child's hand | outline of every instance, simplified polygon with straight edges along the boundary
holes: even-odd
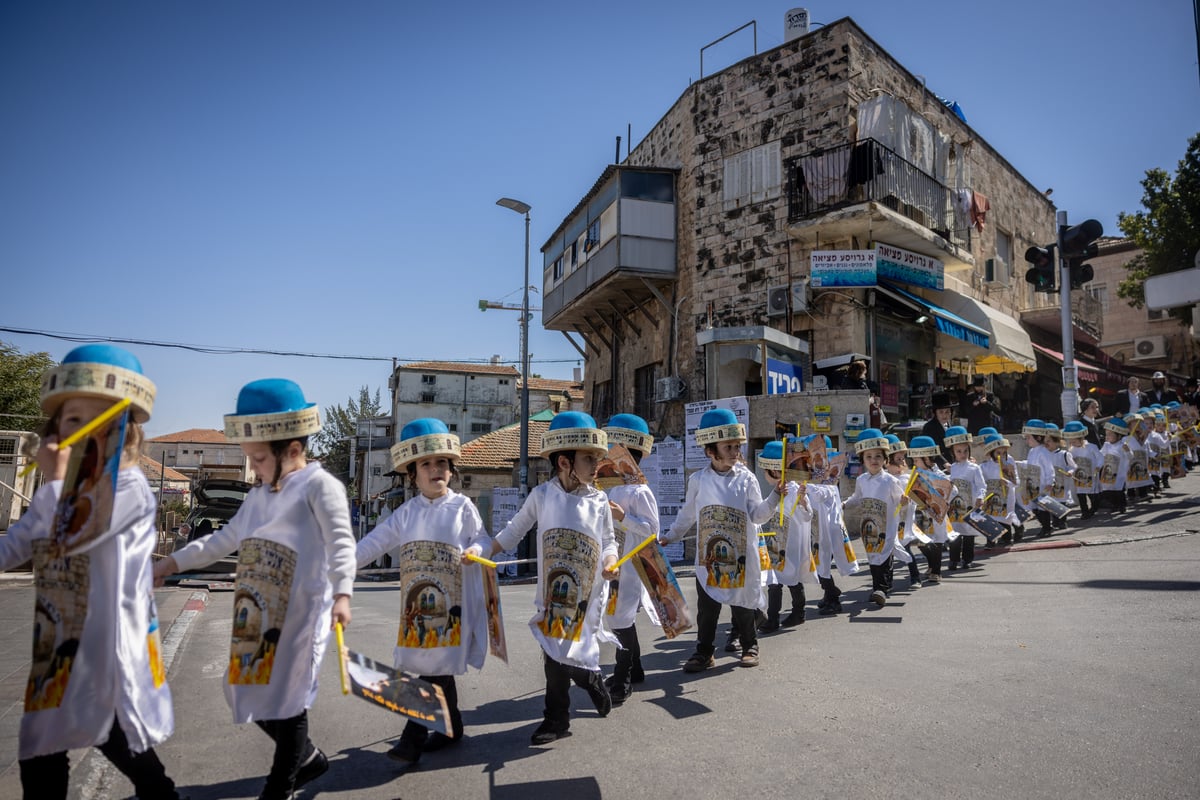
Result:
[[[625,512],[621,506],[610,500],[609,503],[610,510],[614,520],[619,521],[623,521],[625,517]]]
[[[71,451],[70,447],[59,449],[57,445],[58,438],[53,435],[42,440],[39,446],[36,457],[39,470],[45,475],[48,480],[64,480]]]
[[[335,596],[331,614],[331,629],[339,622],[343,628],[348,627],[351,620],[350,596],[344,594],[340,594]]]
[[[465,549],[461,557],[461,563],[464,565],[475,563],[467,556],[482,557],[482,549],[478,544],[472,545]]]
[[[171,555],[153,564],[153,586],[159,589],[165,585],[165,578],[178,572],[178,567],[177,563]]]
[[[605,580],[617,580],[619,577],[619,571],[613,568],[617,560],[615,556],[607,556],[604,561],[602,576]]]

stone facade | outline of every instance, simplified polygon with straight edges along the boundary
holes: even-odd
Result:
[[[799,231],[789,223],[788,165],[791,160],[855,142],[859,104],[886,92],[929,121],[951,141],[968,187],[989,197],[992,207],[981,230],[956,230],[957,246],[926,230],[926,251],[940,256],[974,298],[1014,316],[1027,285],[1019,278],[1012,254],[1054,238],[1054,208],[1047,198],[866,34],[848,17],[692,83],[631,153],[626,165],[676,169],[678,279],[670,301],[678,306],[677,320],[659,303],[653,310],[657,326],[638,318],[641,336],[627,336],[614,366],[609,351],[588,352],[586,391],[591,409],[597,383],[610,380],[616,409],[634,408],[634,370],[656,363],[688,383],[684,400],[705,399],[705,357],[696,333],[710,327],[772,326],[808,342],[811,359],[848,352],[867,352],[873,305],[864,289],[814,293],[807,310],[788,317],[768,317],[767,288],[797,283],[809,275],[809,256],[814,249],[865,249],[882,230],[867,216],[816,222]],[[782,175],[754,197],[730,202],[724,186],[730,158],[749,150],[778,144]],[[658,417],[650,422],[657,435],[682,434],[683,403],[657,403]],[[1007,281],[984,284],[985,262],[997,256],[997,231],[1008,238]],[[937,352],[931,347],[919,356],[924,366],[938,367]]]

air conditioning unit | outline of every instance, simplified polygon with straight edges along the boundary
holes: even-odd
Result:
[[[671,376],[658,379],[655,385],[655,402],[660,403],[669,402],[681,399],[686,392],[686,383],[680,378],[676,376]]]
[[[1165,337],[1161,335],[1134,338],[1134,352],[1132,360],[1144,360],[1161,359],[1167,357]]]
[[[767,308],[767,317],[773,317],[785,316],[791,313],[799,313],[807,310],[807,279],[802,278],[790,285],[781,285],[773,286],[768,289]]]
[[[1009,286],[1009,272],[1008,265],[1001,258],[991,258],[986,260],[985,264],[984,283],[1005,286]]]

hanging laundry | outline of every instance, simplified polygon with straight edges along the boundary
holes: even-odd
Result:
[[[987,212],[990,210],[990,203],[987,197],[977,192],[972,192],[971,209],[970,214],[972,223],[979,232],[983,231],[985,224]]]
[[[864,184],[868,182],[884,172],[884,165],[878,144],[873,139],[856,143],[852,150],[847,177],[848,185],[852,187]]]
[[[829,153],[803,157],[800,162],[806,185],[815,205],[830,205],[844,200],[847,186],[846,179],[847,172],[844,149]]]
[[[952,199],[954,215],[954,230],[963,231],[968,229],[972,223],[972,200],[973,192],[969,189],[957,189],[952,192]]]

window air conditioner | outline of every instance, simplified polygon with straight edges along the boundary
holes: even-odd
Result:
[[[1161,359],[1167,357],[1165,338],[1161,335],[1134,338],[1134,354],[1132,360],[1144,360]]]

